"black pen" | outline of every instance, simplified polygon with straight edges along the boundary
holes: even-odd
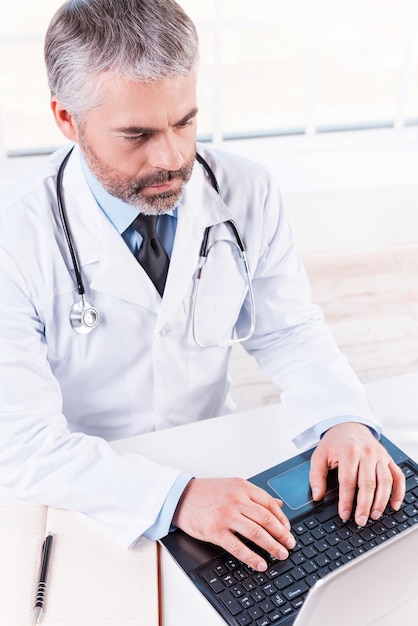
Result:
[[[43,544],[42,550],[40,572],[34,608],[34,624],[38,624],[40,620],[43,608],[46,592],[46,586],[49,562],[53,538],[52,534],[48,534]]]

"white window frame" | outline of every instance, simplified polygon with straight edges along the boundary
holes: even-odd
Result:
[[[308,24],[312,30],[312,40],[307,105],[307,122],[305,127],[299,130],[282,128],[278,128],[267,134],[276,135],[297,133],[311,136],[324,132],[344,130],[354,130],[384,127],[397,129],[418,124],[418,119],[406,119],[405,112],[412,66],[413,46],[417,33],[418,0],[410,0],[405,11],[395,12],[398,18],[403,15],[405,22],[405,39],[401,74],[397,91],[397,109],[393,120],[362,125],[350,125],[318,126],[318,88],[321,69],[320,59],[321,37],[324,23],[337,22],[343,19],[356,19],[356,16],[331,16],[324,13],[322,0],[314,0],[314,8],[312,14],[305,17],[299,17],[292,20],[302,24]],[[213,21],[197,23],[198,30],[211,30],[214,34],[214,47],[213,51],[214,67],[212,82],[214,97],[214,102],[211,118],[212,131],[208,139],[217,144],[232,139],[267,135],[265,131],[256,132],[228,133],[224,130],[222,105],[223,79],[223,61],[222,46],[225,31],[232,29],[240,31],[249,28],[248,20],[226,20],[224,12],[225,3],[229,0],[213,0]],[[37,33],[23,35],[18,33],[10,35],[0,35],[0,46],[38,41],[43,41],[43,34]],[[288,23],[290,18],[284,19],[257,19],[255,15],[250,26],[257,28]],[[0,157],[13,156],[22,156],[22,151],[6,151],[2,130],[0,125]],[[377,21],[387,17],[384,13],[377,15],[371,12],[361,16],[362,20]],[[40,145],[39,150],[28,150],[27,154],[44,153],[48,149]]]

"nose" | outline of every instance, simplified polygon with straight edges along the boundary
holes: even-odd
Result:
[[[149,147],[149,163],[152,168],[174,171],[178,170],[184,163],[184,159],[182,155],[180,140],[175,135],[172,131],[169,130],[163,133],[157,133]]]

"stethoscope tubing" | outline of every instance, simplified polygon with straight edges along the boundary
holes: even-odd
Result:
[[[62,180],[65,168],[73,150],[72,147],[65,157],[60,166],[57,174],[56,189],[57,205],[61,223],[74,268],[78,292],[80,296],[85,296],[85,290],[81,274],[81,271],[77,253],[73,244],[72,237],[70,233],[62,196]]]
[[[202,348],[221,347],[227,348],[235,344],[244,342],[251,338],[255,331],[255,297],[250,274],[248,261],[246,255],[245,246],[243,250],[239,242],[243,243],[238,231],[239,238],[235,241],[231,239],[224,240],[237,248],[244,265],[245,273],[250,301],[250,326],[245,336],[241,337],[233,337],[215,342],[205,343],[199,339],[196,327],[196,318],[199,287],[203,268],[207,260],[211,246],[208,245],[210,230],[215,226],[211,226],[206,228],[207,234],[207,241],[205,247],[205,254],[201,254],[196,272],[196,280],[192,300],[191,322],[193,339],[198,346]],[[234,232],[231,224],[232,220],[220,223],[230,225]]]
[[[79,334],[86,334],[96,327],[99,321],[99,311],[85,300],[85,290],[78,255],[74,245],[65,210],[62,192],[62,183],[64,171],[73,149],[72,147],[63,160],[58,170],[56,185],[56,192],[58,211],[62,227],[73,265],[78,292],[81,298],[81,302],[75,302],[70,312],[70,320],[72,328]],[[229,338],[213,344],[206,344],[200,341],[197,335],[195,321],[197,301],[202,270],[206,262],[211,247],[209,243],[211,230],[215,225],[209,226],[205,229],[200,250],[197,270],[192,309],[192,332],[194,340],[198,346],[203,347],[227,346],[248,340],[253,334],[255,329],[255,298],[243,239],[235,222],[231,219],[224,222],[230,229],[235,239],[227,240],[237,247],[244,266],[250,299],[251,314],[250,319],[250,328],[244,337]],[[220,195],[219,185],[212,169],[203,157],[196,152],[196,159],[203,167],[213,188]],[[95,318],[95,323],[87,323],[91,315]]]

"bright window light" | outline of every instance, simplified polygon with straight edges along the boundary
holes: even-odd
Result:
[[[198,87],[199,108],[198,133],[200,139],[220,141],[231,138],[302,133],[312,134],[332,130],[390,127],[418,124],[418,0],[279,0],[179,0],[199,29],[201,57]],[[43,61],[43,38],[48,22],[62,0],[22,1],[0,3],[0,154],[21,154],[48,151],[64,142],[55,126],[49,108],[49,96]]]

